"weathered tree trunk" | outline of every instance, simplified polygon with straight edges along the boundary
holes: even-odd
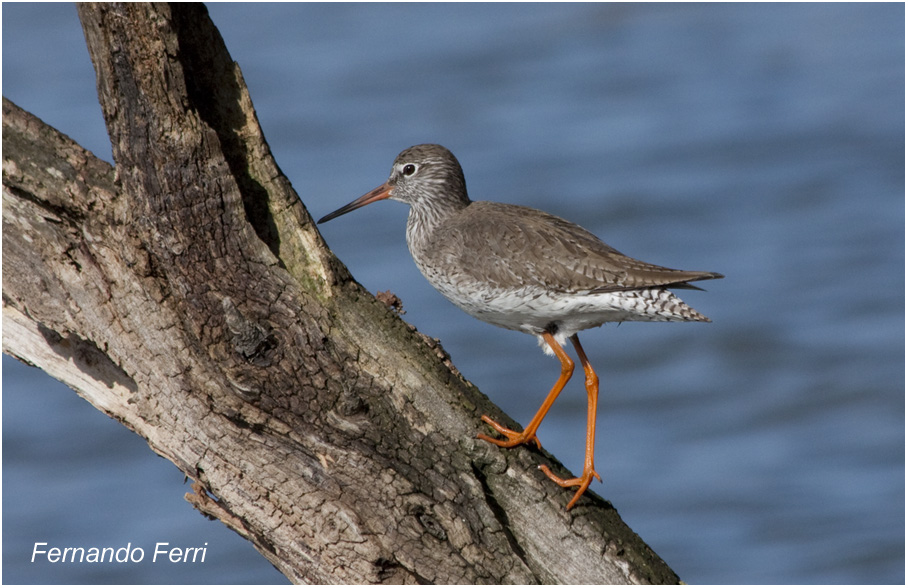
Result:
[[[550,483],[535,467],[543,462],[566,474],[548,454],[525,448],[506,450],[475,440],[482,412],[510,422],[452,367],[442,350],[362,289],[328,250],[299,199],[271,157],[241,75],[202,5],[88,4],[79,8],[117,167],[113,168],[4,99],[3,106],[3,350],[67,383],[99,409],[124,423],[196,482],[190,502],[244,536],[292,581],[322,583],[677,583],[678,577],[622,522],[610,504],[589,493],[571,513],[563,508],[572,493]]]

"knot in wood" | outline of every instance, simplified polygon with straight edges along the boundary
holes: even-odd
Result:
[[[434,516],[424,511],[422,511],[417,513],[417,519],[429,534],[440,541],[447,541],[447,533]]]
[[[235,351],[239,354],[248,362],[261,367],[265,367],[271,364],[268,352],[276,346],[276,342],[269,330],[259,324],[248,319],[239,311],[230,297],[226,297],[221,301],[226,325],[231,335],[231,341]]]

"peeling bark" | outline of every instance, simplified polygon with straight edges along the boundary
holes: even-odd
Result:
[[[327,248],[299,198],[272,158],[239,70],[201,4],[84,4],[78,8],[98,79],[98,91],[116,163],[115,169],[7,100],[3,101],[3,350],[67,383],[96,407],[125,424],[196,482],[187,498],[199,511],[218,519],[247,539],[294,583],[678,583],[678,578],[621,520],[611,505],[589,492],[570,513],[563,509],[571,494],[548,482],[536,467],[543,462],[565,476],[565,469],[547,453],[525,448],[505,450],[475,440],[483,412],[516,427],[454,369],[443,350],[362,289]]]

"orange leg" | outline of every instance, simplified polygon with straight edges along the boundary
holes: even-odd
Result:
[[[482,420],[508,439],[506,440],[496,439],[484,434],[477,434],[478,438],[506,448],[510,448],[518,445],[533,442],[541,450],[541,445],[536,435],[537,430],[548,411],[572,375],[574,367],[574,363],[550,333],[543,333],[543,338],[561,362],[561,374],[540,408],[523,432],[518,432],[505,428],[484,414]],[[575,347],[580,345],[575,342]],[[586,356],[581,356],[584,360]]]
[[[579,488],[565,509],[570,510],[589,486],[594,477],[601,481],[599,474],[595,471],[593,461],[595,442],[595,431],[599,381],[575,333],[570,339],[577,353],[585,372],[585,385],[588,396],[588,411],[586,444],[584,466],[581,477],[577,478],[563,479],[555,476],[546,465],[539,466],[543,473],[553,481],[563,487],[570,487],[579,486]]]

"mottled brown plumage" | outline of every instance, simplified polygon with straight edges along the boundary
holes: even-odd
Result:
[[[535,209],[493,202],[474,202],[469,199],[462,170],[454,155],[441,145],[414,145],[397,155],[388,182],[318,221],[324,222],[385,197],[411,205],[406,231],[409,250],[420,271],[437,290],[468,314],[495,325],[536,335],[545,352],[554,353],[562,363],[562,375],[535,417],[523,432],[510,431],[484,416],[483,420],[508,439],[501,440],[482,435],[478,437],[505,447],[531,442],[539,444],[534,432],[572,373],[573,364],[561,347],[570,338],[584,368],[589,401],[586,460],[582,477],[562,480],[542,466],[545,475],[563,486],[580,486],[567,508],[572,507],[597,475],[593,467],[593,447],[598,380],[575,333],[608,322],[635,321],[710,321],[671,293],[668,288],[693,288],[688,282],[724,277],[718,273],[676,270],[628,258],[576,224]]]

